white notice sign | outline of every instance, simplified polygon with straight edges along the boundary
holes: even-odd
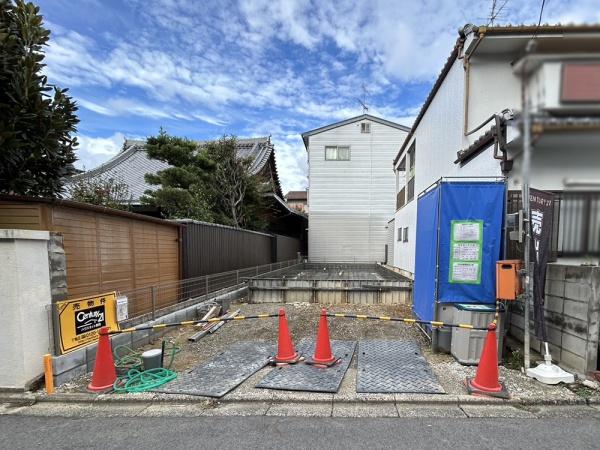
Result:
[[[470,263],[462,262],[453,262],[452,269],[453,280],[456,282],[477,282],[479,277],[479,263],[477,262]]]
[[[480,224],[477,222],[458,222],[454,224],[453,230],[454,232],[453,241],[480,241]]]
[[[453,242],[453,253],[452,257],[454,260],[471,261],[478,261],[480,252],[480,243],[464,243]]]

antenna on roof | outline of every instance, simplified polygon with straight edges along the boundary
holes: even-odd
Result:
[[[490,10],[489,16],[487,17],[488,23],[487,21],[487,26],[494,26],[496,20],[504,16],[503,11],[509,0],[492,0],[492,4]]]
[[[365,84],[363,82],[362,86],[363,96],[362,101],[360,98],[356,98],[361,105],[363,109],[363,114],[367,113],[369,109],[367,105],[367,96],[369,93]]]

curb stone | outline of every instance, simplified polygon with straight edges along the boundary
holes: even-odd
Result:
[[[178,395],[170,397],[162,396],[152,393],[134,394],[125,396],[118,396],[103,394],[69,393],[62,393],[50,395],[28,393],[0,393],[0,402],[9,403],[21,403],[29,405],[43,402],[66,403],[106,403],[125,404],[129,403],[136,404],[144,403],[150,405],[156,404],[201,403],[214,402],[220,404],[238,404],[257,402],[254,398],[246,400],[241,399],[229,400],[224,398],[220,399],[215,399],[204,397]],[[369,400],[368,403],[392,404],[437,405],[461,405],[465,404],[490,405],[533,406],[596,405],[600,404],[600,399],[571,398],[567,399],[527,399],[515,398],[506,400],[465,395],[453,395],[441,396],[434,399],[412,395],[405,398],[374,400]],[[286,403],[327,403],[331,404],[332,400],[318,400],[306,398],[291,400],[269,398],[268,401],[275,404]],[[359,399],[337,399],[334,396],[333,403],[342,404],[363,404],[367,400]]]

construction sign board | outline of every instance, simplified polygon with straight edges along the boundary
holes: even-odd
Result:
[[[451,231],[449,281],[451,283],[457,283],[480,284],[481,280],[482,252],[483,228],[483,220],[451,220]]]
[[[59,333],[59,344],[61,354],[67,353],[97,341],[99,336],[99,329],[106,326],[113,330],[119,330],[118,323],[116,319],[116,292],[110,292],[105,294],[89,297],[71,300],[61,301],[56,304],[58,313]]]

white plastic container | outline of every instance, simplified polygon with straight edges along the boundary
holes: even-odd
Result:
[[[486,337],[488,331],[480,330],[475,330],[460,328],[452,328],[451,352],[452,356],[460,363],[466,365],[474,365],[478,364]],[[453,304],[456,308],[455,315],[455,323],[460,324],[470,324],[476,327],[486,327],[494,320],[495,314],[495,305],[491,304],[466,304]],[[503,304],[501,308],[497,325],[496,332],[498,351],[498,360],[501,361],[502,356],[502,352],[504,328],[504,315]]]

